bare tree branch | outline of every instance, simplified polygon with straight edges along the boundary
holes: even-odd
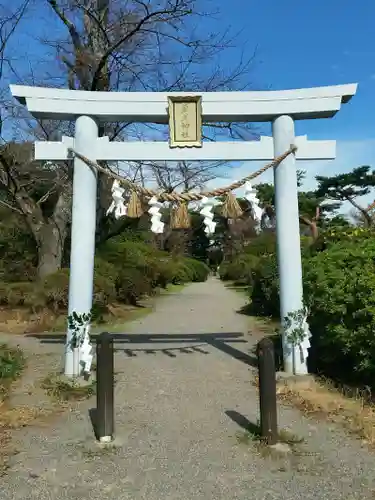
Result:
[[[30,59],[21,65],[14,59],[3,58],[16,81],[36,85],[67,86],[72,89],[103,91],[115,90],[130,91],[197,91],[242,90],[251,86],[250,74],[255,56],[246,57],[239,52],[237,62],[227,71],[219,65],[222,52],[235,47],[237,34],[232,34],[227,30],[207,31],[201,22],[217,12],[206,12],[204,0],[108,0],[45,0],[45,17],[51,24],[47,40],[45,35],[35,35],[32,43],[43,43],[38,49],[38,66]],[[70,214],[69,209],[71,198],[71,168],[64,164],[57,165],[55,169],[43,163],[33,163],[30,159],[4,158],[0,151],[0,200],[21,211],[35,238],[41,255],[46,251],[58,256],[65,236]],[[165,190],[185,190],[199,188],[218,174],[222,164],[176,162],[170,165],[158,163],[119,165],[120,170],[126,168],[129,176],[144,185],[155,183]],[[38,138],[51,139],[56,129],[56,124],[48,120],[37,122],[29,117],[21,107],[14,106],[8,114],[12,125],[17,124],[17,140]],[[167,129],[158,125],[138,124],[106,124],[101,125],[100,135],[107,135],[113,140],[135,137],[141,139],[166,135]],[[106,238],[120,229],[105,217],[111,184],[108,179],[99,177],[97,233]],[[254,132],[250,125],[206,123],[203,133],[206,140],[214,140],[222,134],[237,139],[254,137]],[[59,123],[59,131],[67,135],[72,135],[72,124]],[[58,24],[61,29],[52,29]]]

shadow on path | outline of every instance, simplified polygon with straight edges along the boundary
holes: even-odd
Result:
[[[240,427],[246,431],[256,436],[260,436],[260,427],[249,420],[244,416],[238,412],[234,410],[228,410],[224,412],[228,417]]]
[[[244,337],[243,333],[237,332],[218,332],[220,333],[184,334],[113,334],[116,352],[123,352],[129,357],[136,357],[138,351],[149,355],[160,352],[169,357],[176,357],[177,353],[186,354],[196,353],[206,355],[210,353],[203,347],[208,345],[213,347],[224,353],[229,355],[235,359],[240,361],[247,365],[253,366],[257,366],[257,358],[228,344],[231,343],[248,344],[248,342]],[[66,338],[63,334],[47,334],[28,334],[27,336],[37,339],[43,344],[65,344]],[[157,347],[159,344],[186,344],[186,347]],[[156,347],[138,348],[131,348],[132,344],[150,344]],[[96,340],[97,334],[92,334],[91,338]]]

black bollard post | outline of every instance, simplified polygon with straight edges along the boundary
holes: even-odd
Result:
[[[97,401],[96,426],[97,438],[102,442],[109,442],[113,440],[114,430],[114,360],[113,337],[107,332],[103,332],[98,336],[96,345],[97,357]]]
[[[258,344],[257,349],[259,373],[259,389],[260,411],[260,417],[261,435],[264,440],[270,445],[276,444],[278,439],[277,418],[276,385],[276,376],[275,367],[274,346],[272,341],[268,338],[263,338]]]

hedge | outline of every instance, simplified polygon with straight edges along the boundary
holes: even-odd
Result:
[[[228,261],[224,261],[220,266],[219,270],[220,278],[225,281],[234,281],[238,284],[250,284],[252,281],[252,272],[256,269],[259,264],[259,257],[249,254],[241,254],[232,260]]]
[[[334,243],[325,250],[309,258],[304,264],[304,282],[305,300],[310,310],[309,322],[313,335],[311,354],[315,367],[332,376],[349,378],[353,382],[374,386],[375,361],[375,240],[373,234],[371,238],[360,241],[347,241]]]
[[[311,369],[351,383],[374,386],[375,363],[375,234],[370,230],[357,229],[344,231],[341,235],[336,232],[325,232],[312,248],[302,250],[304,296],[305,302],[310,311],[309,322],[312,334],[310,354]],[[257,267],[252,271],[250,287],[251,311],[261,315],[279,317],[279,286],[276,254],[262,256]]]
[[[222,280],[227,280],[234,281],[238,284],[252,284],[252,280],[253,272],[257,269],[261,257],[275,253],[276,247],[276,238],[275,233],[269,232],[263,232],[256,238],[255,238],[244,248],[242,253],[230,257],[223,261],[220,267],[219,273]]]
[[[114,240],[109,242],[98,251],[95,261],[94,286],[94,315],[105,310],[109,304],[116,302],[135,304],[144,296],[153,294],[156,288],[164,288],[170,283],[183,283],[195,281],[205,281],[210,271],[204,263],[191,258],[172,258],[168,253],[156,250],[150,245],[137,241],[128,241]],[[46,308],[56,313],[67,310],[68,303],[69,269],[63,269],[41,281],[0,282],[0,305],[12,307],[25,307],[34,312]]]

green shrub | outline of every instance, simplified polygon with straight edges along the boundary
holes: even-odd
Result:
[[[186,258],[185,256],[184,261],[190,271],[190,281],[195,282],[202,282],[206,281],[208,276],[210,272],[210,268],[203,262],[193,258]]]
[[[36,276],[37,260],[37,248],[33,236],[19,216],[11,214],[1,206],[0,213],[0,280],[8,282],[27,281],[33,280]]]
[[[97,251],[97,257],[104,260],[119,269],[124,266],[135,267],[145,267],[159,257],[166,254],[153,248],[152,246],[141,241],[123,241],[122,239],[115,239],[110,240]]]
[[[171,284],[183,284],[192,281],[193,277],[193,272],[191,268],[183,258],[177,259],[171,259],[170,263],[172,275]]]
[[[43,298],[40,297],[39,288],[34,282],[24,282],[4,283],[4,282],[0,284],[0,302],[2,305],[6,305],[13,308],[22,307],[32,307],[35,305],[36,309],[40,303],[43,302]]]
[[[309,322],[313,334],[311,354],[314,366],[329,375],[337,377],[350,376],[351,381],[374,386],[375,360],[375,239],[371,237],[360,241],[340,241],[331,245],[328,249],[317,254],[304,263],[304,278],[305,300],[310,310]]]
[[[257,314],[269,317],[279,317],[280,312],[279,289],[278,267],[276,254],[270,254],[259,259],[258,264],[251,274],[251,281],[249,289],[251,302],[251,310]]]
[[[220,278],[225,281],[234,281],[239,284],[246,284],[251,286],[253,283],[253,275],[259,265],[260,259],[266,256],[275,254],[276,248],[276,234],[273,232],[262,232],[261,234],[254,238],[246,245],[241,253],[234,256],[229,259],[223,261],[220,266]]]
[[[14,380],[19,377],[25,365],[25,360],[23,354],[21,350],[17,348],[11,348],[5,344],[1,344],[0,347],[0,401],[4,399],[7,396],[10,384]]]
[[[45,306],[56,312],[67,309],[68,305],[69,274],[69,269],[61,269],[61,270],[49,276],[42,282],[36,285],[40,288],[45,302]]]
[[[303,278],[305,303],[309,309],[309,323],[312,335],[309,361],[313,370],[346,382],[374,386],[375,366],[375,265],[375,239],[372,232],[365,230],[340,236],[335,234],[333,239],[328,239],[326,247],[303,251]],[[269,255],[261,258],[256,269],[252,274],[253,283],[250,288],[251,310],[255,314],[279,317],[279,288],[277,260],[275,255]]]
[[[115,281],[116,277],[117,277],[118,269],[115,265],[110,263],[103,258],[99,256],[95,258],[94,272],[94,275],[95,279],[99,277],[105,278],[109,280]]]
[[[116,271],[114,278],[119,286],[122,279],[126,280],[125,288],[128,289],[132,275],[137,281],[130,288],[133,290],[132,297],[144,294],[144,290],[145,286],[139,276],[142,274],[147,285],[147,289],[153,288],[159,286],[159,282],[163,282],[166,280],[161,276],[165,268],[163,261],[169,255],[164,252],[156,250],[153,246],[140,241],[124,241],[115,239],[108,242],[102,247],[98,253],[99,259],[104,260],[113,266]],[[121,293],[122,299],[120,300],[125,300],[126,294]],[[137,282],[140,287],[139,294],[137,291]]]
[[[224,261],[220,266],[220,278],[225,281],[234,281],[238,283],[251,284],[252,280],[252,274],[255,270],[259,263],[260,257],[250,254],[240,254],[233,257],[233,260],[229,261]]]
[[[269,231],[262,232],[256,237],[251,240],[248,245],[246,245],[244,249],[244,253],[250,255],[258,256],[258,257],[266,255],[273,254],[276,252],[276,233]]]
[[[338,228],[328,229],[321,232],[316,242],[312,246],[311,250],[315,253],[326,250],[331,246],[338,242],[347,242],[351,243],[356,242],[360,242],[367,239],[375,237],[375,233],[374,228],[348,227],[343,228]]]
[[[174,260],[169,257],[164,257],[159,260],[158,265],[159,273],[157,285],[161,288],[165,289],[169,283],[173,283],[173,282],[178,266],[174,261]]]
[[[167,253],[156,249],[152,245],[138,239],[126,240],[122,237],[108,241],[98,251],[95,260],[93,302],[93,316],[96,320],[106,311],[109,304],[117,301],[130,304],[136,304],[139,299],[146,295],[151,295],[157,287],[166,287],[168,283],[185,283],[191,281],[204,281],[209,273],[209,268],[202,262],[189,258],[173,258]],[[0,305],[12,307],[26,307],[34,312],[44,308],[48,308],[56,313],[67,310],[68,305],[69,269],[62,269],[42,280],[15,282],[0,282]]]
[[[17,348],[11,348],[4,344],[0,344],[0,380],[9,379],[13,380],[19,376],[24,366],[25,362],[23,354],[21,350]]]
[[[26,307],[35,312],[42,309],[47,308],[56,313],[67,310],[68,304],[69,269],[61,269],[61,270],[49,276],[42,281],[9,283],[0,282],[0,304],[14,308],[19,307]],[[113,302],[116,298],[115,282],[112,278],[103,276],[99,273],[95,273],[93,303],[98,307],[106,306],[109,302]]]
[[[137,301],[144,295],[150,295],[152,291],[151,283],[147,276],[145,276],[141,270],[137,268],[126,267],[119,272],[115,283],[117,298],[121,302],[136,305]]]

